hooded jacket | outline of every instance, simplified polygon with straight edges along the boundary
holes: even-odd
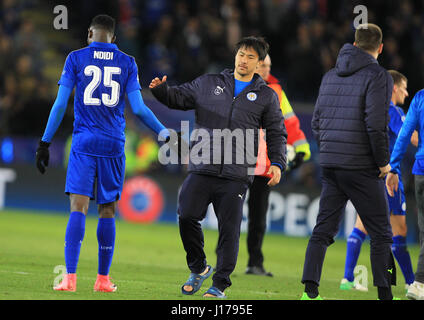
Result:
[[[322,80],[312,119],[312,128],[314,136],[319,145],[320,157],[320,166],[330,168],[353,169],[375,169],[387,165],[390,159],[389,148],[388,125],[389,118],[388,113],[393,87],[393,81],[390,75],[370,54],[351,44],[345,44],[341,50],[337,59],[336,66],[325,74]]]
[[[162,103],[172,109],[187,110],[195,109],[195,118],[194,133],[190,139],[190,155],[188,171],[203,174],[243,181],[249,183],[253,182],[258,146],[258,134],[260,128],[264,128],[266,132],[266,141],[268,148],[268,156],[272,164],[278,165],[284,172],[286,165],[286,147],[287,135],[277,95],[262,79],[259,75],[255,74],[251,83],[234,98],[235,79],[233,71],[227,69],[219,74],[205,74],[188,83],[177,86],[169,87],[166,82],[152,89],[152,94]],[[241,133],[245,138],[246,143],[240,143],[237,138],[231,135]],[[200,159],[196,156],[200,154]]]

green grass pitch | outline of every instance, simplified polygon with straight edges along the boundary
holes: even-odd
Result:
[[[110,275],[119,288],[116,293],[94,293],[93,288],[97,272],[97,241],[96,236],[97,218],[89,216],[86,222],[86,229],[77,272],[77,293],[55,292],[52,288],[54,281],[60,274],[54,272],[56,266],[64,264],[64,237],[68,216],[64,214],[48,214],[40,212],[6,210],[0,212],[0,300],[56,300],[63,299],[96,300],[104,299],[117,300],[182,300],[203,299],[202,294],[212,283],[211,278],[207,279],[199,292],[192,296],[183,296],[179,287],[187,280],[189,272],[186,266],[185,255],[176,225],[166,224],[157,224],[147,225],[133,224],[117,219],[117,234],[114,257]],[[225,291],[229,299],[246,300],[299,300],[304,287],[300,282],[303,268],[304,256],[308,239],[291,237],[269,233],[265,238],[263,248],[265,256],[265,266],[275,277],[261,277],[244,274],[247,261],[246,235],[242,233],[237,267],[231,277],[233,285]],[[369,292],[341,291],[338,287],[344,272],[346,241],[339,238],[333,245],[328,248],[321,281],[320,294],[324,299],[373,300],[377,298],[376,288],[372,287],[372,278],[369,255],[369,242],[364,243],[358,263],[367,267],[368,273]],[[205,250],[210,264],[215,265],[216,257],[214,251],[218,236],[216,231],[205,230]],[[395,296],[405,299],[404,279],[398,267],[398,285],[392,288]],[[408,246],[415,269],[419,250],[416,244]]]

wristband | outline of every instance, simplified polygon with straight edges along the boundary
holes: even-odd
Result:
[[[47,148],[49,147],[51,143],[40,140],[39,145],[41,147]]]

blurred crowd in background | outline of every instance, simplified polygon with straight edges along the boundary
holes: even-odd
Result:
[[[0,5],[0,136],[8,135],[41,137],[56,94],[58,80],[66,57],[69,52],[86,45],[87,28],[94,15],[105,12],[117,19],[117,43],[120,49],[135,57],[139,67],[140,78],[144,89],[153,77],[167,75],[171,84],[189,81],[204,73],[219,72],[225,68],[233,68],[234,58],[234,46],[241,37],[251,35],[263,36],[270,44],[270,53],[273,65],[272,72],[280,81],[295,110],[297,102],[309,103],[311,113],[323,73],[334,66],[339,50],[344,43],[353,41],[354,6],[365,4],[368,10],[368,20],[381,26],[384,34],[384,51],[378,62],[388,69],[395,69],[405,74],[409,80],[409,91],[412,96],[424,86],[424,0],[373,0],[367,1],[337,0],[183,0],[70,0],[54,1],[32,0],[1,0]],[[53,7],[59,4],[65,5],[68,10],[68,30],[55,30],[53,26]],[[73,114],[71,104],[56,136],[67,138],[72,131]]]

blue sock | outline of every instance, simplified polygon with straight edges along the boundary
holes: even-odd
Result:
[[[86,217],[82,212],[78,212],[74,211],[76,212],[71,212],[68,222],[66,230],[65,239],[65,261],[67,273],[76,273],[77,266],[80,252],[81,244],[83,240],[85,231],[85,223]]]
[[[98,253],[98,274],[103,275],[108,275],[109,271],[112,261],[114,249],[116,229],[115,231],[115,218],[100,218],[98,223],[97,232],[97,236],[99,248]]]
[[[365,240],[366,234],[360,230],[356,228],[354,228],[347,241],[347,249],[345,267],[345,271],[344,278],[351,282],[354,281],[354,269],[357,263],[363,241]]]
[[[393,237],[392,252],[398,263],[404,276],[406,284],[412,284],[415,278],[414,275],[410,255],[407,249],[406,238],[402,236],[398,235]]]

